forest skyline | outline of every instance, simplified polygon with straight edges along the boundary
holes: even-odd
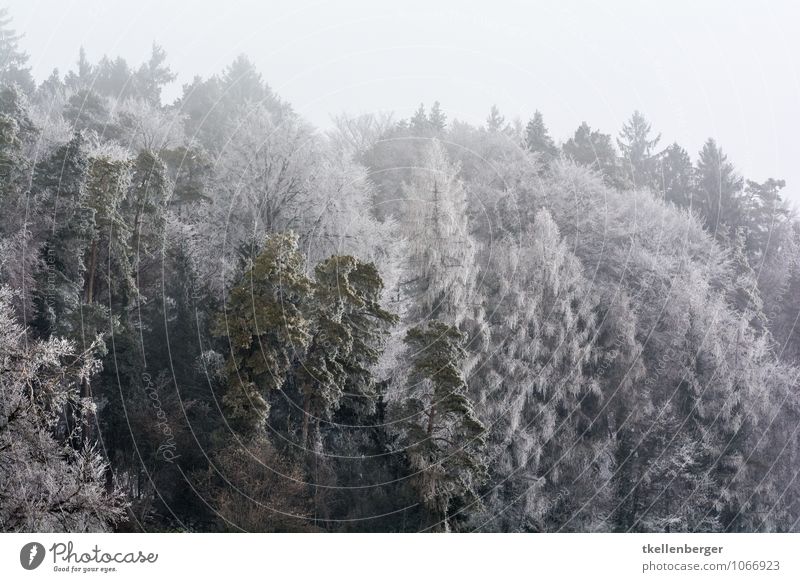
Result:
[[[410,117],[420,102],[440,101],[451,117],[479,125],[493,104],[509,119],[527,120],[537,108],[546,116],[552,136],[564,142],[583,120],[612,136],[635,109],[643,112],[667,143],[678,142],[693,154],[713,134],[743,173],[758,181],[779,175],[787,181],[785,196],[795,205],[800,199],[800,168],[792,161],[800,157],[800,124],[792,113],[800,94],[797,57],[800,47],[784,26],[799,17],[793,3],[772,3],[763,9],[751,3],[677,3],[623,2],[608,6],[590,1],[564,5],[504,2],[487,12],[480,3],[411,4],[402,10],[387,4],[358,2],[301,4],[236,2],[222,7],[213,2],[198,2],[190,12],[179,4],[82,2],[78,11],[67,2],[6,2],[23,35],[19,45],[33,57],[29,64],[38,83],[57,68],[63,73],[73,66],[82,45],[90,60],[121,56],[134,66],[147,60],[153,41],[164,47],[178,78],[164,87],[165,102],[172,103],[196,74],[206,77],[219,73],[240,54],[246,54],[282,98],[323,131],[332,127],[331,115],[394,112],[397,118]],[[37,18],[45,10],[49,19]]]

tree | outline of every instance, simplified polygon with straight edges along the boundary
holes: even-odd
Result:
[[[658,159],[656,166],[655,187],[665,200],[682,208],[691,208],[693,201],[693,183],[694,169],[688,153],[675,142],[665,150]]]
[[[12,300],[26,322],[30,319],[32,306],[31,295],[34,285],[32,274],[37,270],[38,247],[41,243],[42,236],[39,221],[30,216],[38,211],[39,204],[30,200],[29,191],[32,161],[27,153],[40,134],[29,115],[27,101],[15,86],[2,86],[0,90],[0,205],[3,209],[0,213],[0,279],[18,291]]]
[[[0,387],[3,397],[0,401],[0,476],[3,486],[0,490],[0,531],[77,532],[105,531],[124,518],[124,505],[118,489],[107,491],[105,485],[106,464],[92,442],[84,439],[85,424],[69,424],[65,411],[71,408],[85,411],[94,409],[93,401],[80,397],[84,386],[96,373],[100,364],[95,358],[96,344],[81,353],[73,342],[57,338],[37,342],[26,337],[26,330],[17,323],[10,305],[11,291],[6,287],[0,287]]]
[[[410,479],[425,509],[421,529],[448,531],[465,517],[461,510],[479,501],[476,494],[486,475],[484,455],[485,428],[476,415],[467,393],[467,387],[460,369],[466,356],[464,347],[465,336],[455,328],[439,321],[432,322],[409,329],[405,337],[412,372],[408,380],[408,389],[398,415],[401,434],[399,445],[406,453],[412,473]]]
[[[486,128],[491,133],[503,132],[507,127],[505,117],[500,112],[496,105],[492,105],[489,115],[486,120]]]
[[[409,121],[410,128],[415,135],[426,135],[430,129],[430,122],[423,103],[419,103],[421,104]]]
[[[77,63],[77,71],[69,71],[65,77],[65,84],[67,88],[75,92],[90,89],[93,83],[93,78],[95,74],[95,67],[89,61],[86,55],[85,49],[81,46],[79,50],[79,55]]]
[[[10,26],[12,21],[7,8],[0,8],[0,83],[11,85],[16,83],[28,94],[32,94],[35,89],[35,83],[30,73],[30,69],[27,65],[29,56],[19,49],[18,42],[21,37]]]
[[[180,112],[158,106],[147,100],[137,97],[133,97],[116,104],[114,112],[114,122],[119,134],[119,141],[126,144],[127,148],[133,152],[147,150],[162,155],[167,150],[181,147],[185,142],[183,116]]]
[[[607,461],[599,453],[608,443],[596,417],[604,402],[599,382],[590,373],[597,353],[594,345],[596,304],[577,258],[570,252],[549,212],[541,209],[520,236],[497,241],[492,249],[495,256],[483,278],[491,341],[470,385],[488,432],[491,482],[486,513],[475,521],[483,527],[505,531],[549,531],[557,529],[597,492],[595,479],[608,470]],[[571,525],[582,532],[599,526],[588,517]]]
[[[158,254],[163,244],[163,235],[165,223],[165,212],[170,195],[172,186],[167,175],[167,168],[158,155],[151,151],[142,150],[132,163],[132,173],[130,187],[121,206],[121,212],[129,226],[131,234],[132,265],[141,277],[144,266]]]
[[[349,453],[341,447],[347,445],[348,436],[365,438],[355,433],[370,433],[369,422],[381,396],[373,373],[383,348],[388,330],[397,318],[380,307],[380,295],[383,284],[375,266],[349,256],[333,256],[317,265],[312,295],[305,306],[312,338],[291,380],[302,400],[301,431],[299,445],[306,453],[309,482],[317,486],[314,492],[315,515],[325,517],[329,514],[330,486],[321,489],[320,485],[336,486],[338,473],[333,472],[335,466],[348,466],[347,459],[337,460],[336,453]],[[343,406],[345,423],[328,426]],[[324,432],[332,436],[326,441],[333,449],[333,456],[325,454]]]
[[[184,86],[182,98],[174,105],[177,109],[185,114],[185,134],[192,140],[203,146],[206,151],[218,154],[227,150],[228,141],[240,126],[244,112],[256,107],[256,114],[266,110],[279,122],[285,117],[287,122],[293,120],[294,116],[289,106],[281,102],[262,78],[252,63],[244,55],[240,55],[221,74],[205,80],[196,76],[192,82]],[[261,132],[262,137],[270,132]]]
[[[166,62],[166,53],[162,47],[153,43],[149,60],[146,63],[142,64],[135,74],[135,82],[137,93],[148,102],[157,107],[161,105],[161,91],[164,86],[176,79],[176,74],[172,72]]]
[[[737,175],[733,166],[713,139],[709,138],[704,145],[699,155],[696,167],[697,176],[695,200],[697,204],[697,208],[704,220],[707,229],[716,237],[722,239],[729,235],[730,231],[741,224],[742,216],[742,193],[743,179]]]
[[[241,112],[230,121],[235,133],[217,159],[215,213],[212,218],[216,224],[210,224],[209,229],[225,225],[229,230],[225,237],[233,247],[240,244],[245,237],[254,234],[260,239],[263,235],[304,227],[302,221],[312,216],[310,184],[314,182],[319,170],[316,160],[318,144],[307,125],[294,118],[282,120],[273,112],[260,105]]]
[[[379,303],[383,283],[374,265],[363,263],[351,256],[333,256],[315,267],[314,291],[307,310],[312,337],[296,379],[303,397],[302,446],[309,445],[309,423],[313,420],[315,424],[315,442],[319,441],[320,421],[331,420],[346,394],[352,411],[374,409],[377,396],[371,369],[377,362],[387,326],[395,322],[396,317],[384,310]]]
[[[71,125],[71,130],[76,133],[89,130],[106,139],[115,139],[119,137],[119,130],[111,114],[107,98],[99,94],[92,89],[81,89],[69,97],[64,109],[63,116]]]
[[[534,113],[534,117],[527,123],[525,131],[525,142],[528,149],[533,152],[539,153],[544,163],[548,163],[558,155],[558,150],[549,134],[548,130],[544,123],[542,114],[538,110]]]
[[[133,78],[133,74],[128,64],[123,58],[119,57],[112,60],[104,56],[97,65],[95,69],[95,73],[92,83],[91,89],[98,94],[121,102],[129,98],[135,94],[135,87]]]
[[[435,139],[428,145],[422,168],[415,175],[415,181],[405,186],[409,202],[408,217],[409,228],[408,273],[403,290],[414,298],[408,315],[411,319],[430,317],[458,324],[472,311],[469,302],[474,286],[474,261],[476,246],[469,232],[466,211],[467,205],[466,194],[458,177],[458,168],[452,165],[442,144]]]
[[[229,353],[226,366],[229,383],[222,402],[227,423],[236,432],[248,437],[263,431],[269,410],[268,399],[285,385],[286,377],[298,356],[304,352],[309,342],[309,323],[303,311],[304,305],[311,291],[311,282],[304,273],[304,260],[297,247],[297,237],[293,234],[276,234],[267,238],[263,249],[230,293],[225,310],[218,318],[213,332],[216,337],[227,338]]]
[[[252,105],[261,104],[272,108],[280,104],[270,88],[264,83],[261,75],[250,60],[244,55],[239,55],[225,70],[220,78],[224,88],[224,99],[234,105],[241,105],[248,104]]]
[[[41,253],[41,268],[37,275],[37,287],[34,302],[36,311],[34,325],[43,334],[55,333],[72,338],[80,337],[79,311],[84,295],[86,266],[85,259],[88,246],[93,237],[93,212],[87,205],[87,183],[89,160],[85,138],[77,133],[69,142],[56,149],[49,158],[37,167],[34,177],[34,186],[44,199],[45,221],[47,235]]]
[[[745,233],[748,256],[751,265],[755,266],[759,264],[760,259],[765,258],[770,251],[775,250],[781,241],[781,231],[789,216],[788,208],[783,201],[780,193],[786,184],[784,180],[776,180],[771,178],[761,184],[750,180],[746,180],[745,196],[742,202],[745,223],[743,227]]]
[[[621,185],[615,152],[609,135],[593,131],[585,121],[579,127],[572,138],[565,142],[562,148],[565,155],[577,163],[582,165],[589,166],[600,174],[607,185],[618,187]]]
[[[316,530],[311,524],[311,514],[307,488],[303,482],[304,478],[303,471],[289,459],[279,453],[263,434],[244,441],[232,439],[214,448],[211,454],[211,464],[206,470],[193,473],[192,480],[202,495],[210,504],[215,512],[214,519],[221,530],[229,532],[309,532]]]
[[[618,146],[622,155],[624,174],[631,185],[635,187],[654,187],[656,183],[656,166],[659,153],[655,151],[660,139],[660,135],[650,138],[651,126],[639,112],[635,111],[630,119],[624,124],[617,141]]]
[[[92,225],[91,241],[84,260],[86,266],[84,302],[88,304],[93,303],[102,290],[115,290],[114,299],[118,299],[120,290],[129,297],[134,286],[130,263],[129,239],[130,231],[120,213],[120,209],[130,183],[130,165],[127,159],[120,159],[102,154],[91,158],[87,179],[87,197],[85,204],[92,213]],[[102,287],[98,283],[98,272],[105,274]]]
[[[435,101],[430,111],[428,119],[430,125],[436,132],[441,133],[447,128],[447,116],[442,110],[439,102]]]
[[[184,207],[189,208],[198,203],[210,201],[210,185],[212,178],[212,164],[206,152],[201,149],[184,146],[179,146],[175,148],[164,150],[158,155],[164,162],[168,170],[169,178],[173,185],[173,192],[170,202],[172,206],[177,206],[179,214],[183,211]]]

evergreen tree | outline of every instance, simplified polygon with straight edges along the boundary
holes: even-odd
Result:
[[[623,185],[620,179],[615,152],[609,135],[593,131],[585,121],[579,127],[572,138],[565,142],[562,148],[565,155],[577,163],[590,167],[599,173],[607,185],[618,187]]]
[[[41,255],[42,268],[37,275],[37,289],[35,299],[35,325],[42,334],[56,333],[71,338],[80,338],[81,323],[79,311],[84,295],[86,265],[85,260],[87,248],[94,235],[93,228],[94,219],[93,212],[87,205],[87,190],[86,185],[89,167],[89,159],[85,139],[77,133],[68,143],[56,149],[50,157],[37,167],[34,179],[34,185],[45,200],[45,227],[48,234]]]
[[[119,101],[123,101],[134,95],[135,89],[133,81],[132,71],[125,59],[118,57],[112,60],[105,56],[100,61],[96,67],[91,89],[95,92],[102,96],[111,98]]]
[[[37,251],[42,239],[41,225],[33,216],[39,211],[36,200],[32,203],[29,190],[32,165],[27,152],[40,134],[29,116],[27,102],[15,86],[1,86],[0,91],[0,208],[0,278],[18,292],[12,300],[25,321],[29,321],[31,313],[31,294],[34,284],[32,275],[37,269]]]
[[[162,47],[154,43],[151,50],[151,55],[148,61],[142,65],[135,73],[135,84],[138,95],[157,107],[161,104],[161,92],[163,87],[176,79],[176,74],[172,72],[166,62],[166,53]]]
[[[474,286],[474,259],[477,247],[468,230],[466,194],[458,177],[458,168],[451,164],[446,151],[440,142],[435,140],[428,145],[423,166],[415,175],[415,180],[406,187],[410,208],[408,214],[409,227],[408,272],[403,291],[414,299],[408,316],[412,319],[431,317],[458,324],[471,312],[469,302]]]
[[[656,167],[659,154],[656,150],[661,134],[651,138],[651,126],[639,112],[635,111],[630,119],[624,124],[617,141],[622,157],[623,172],[632,187],[655,187],[657,182]]]
[[[656,191],[660,193],[665,200],[683,208],[690,208],[693,203],[693,176],[694,169],[688,153],[675,142],[665,150],[659,158],[656,167]]]
[[[0,83],[11,85],[16,84],[28,94],[32,94],[35,88],[35,83],[30,73],[30,69],[27,65],[29,56],[19,49],[18,42],[21,38],[11,26],[11,18],[7,8],[0,8]]]
[[[412,132],[416,135],[426,135],[430,129],[430,122],[423,103],[419,103],[421,104],[409,121],[409,126]]]
[[[783,201],[780,193],[786,184],[784,180],[776,180],[771,178],[760,184],[750,180],[746,180],[745,193],[743,207],[745,224],[742,226],[746,240],[746,246],[751,265],[758,265],[760,260],[766,257],[770,251],[776,248],[780,243],[781,238],[780,233],[789,216],[789,210]]]
[[[699,155],[696,167],[696,192],[694,199],[707,228],[714,236],[723,239],[729,236],[731,230],[741,225],[742,199],[742,192],[743,180],[735,173],[735,169],[713,139],[708,139]]]
[[[410,479],[421,500],[425,510],[421,528],[430,531],[448,531],[465,518],[464,510],[470,505],[478,503],[477,492],[485,477],[486,469],[484,456],[485,428],[476,415],[467,393],[467,387],[460,369],[466,356],[463,334],[453,327],[438,321],[415,327],[408,331],[405,337],[411,369],[408,389],[398,415],[401,434],[399,445],[406,453],[412,473]]]
[[[126,224],[120,212],[120,208],[127,192],[130,181],[130,165],[128,160],[101,155],[90,158],[90,166],[87,178],[87,193],[86,206],[92,213],[92,231],[91,240],[84,262],[86,266],[84,303],[93,304],[99,295],[105,302],[113,292],[114,303],[118,306],[120,292],[130,297],[134,286],[130,263],[130,251],[129,246],[130,226]]]
[[[269,411],[268,399],[285,385],[287,374],[309,343],[309,323],[303,310],[311,290],[311,282],[304,273],[304,260],[297,247],[297,236],[292,234],[278,234],[268,237],[263,249],[230,293],[224,313],[220,314],[214,328],[214,336],[227,339],[229,352],[226,367],[229,384],[222,401],[226,421],[233,430],[244,435],[253,435],[262,431]]]
[[[65,77],[65,84],[67,88],[75,92],[85,91],[91,88],[95,73],[95,68],[88,60],[84,47],[80,46],[77,64],[77,70],[70,70]]]
[[[428,118],[428,122],[435,132],[440,133],[446,129],[447,125],[447,116],[442,110],[439,102],[435,101],[430,111]]]
[[[141,151],[133,162],[131,184],[122,206],[121,211],[129,226],[131,234],[131,248],[133,255],[132,262],[141,279],[143,268],[162,250],[165,221],[165,212],[172,188],[165,165],[158,155],[150,151]]]
[[[379,301],[383,283],[374,265],[362,263],[351,256],[333,256],[315,267],[314,292],[307,309],[312,337],[296,379],[303,396],[303,427],[301,444],[308,445],[308,425],[312,420],[316,425],[317,441],[321,420],[331,420],[346,394],[350,409],[354,412],[374,410],[377,394],[371,369],[377,362],[386,329],[396,318],[381,307]]]
[[[533,152],[539,153],[544,163],[548,163],[558,155],[558,150],[549,134],[548,130],[544,123],[542,114],[537,110],[532,118],[528,123],[525,130],[525,143],[527,148]]]
[[[496,105],[492,105],[489,115],[486,120],[486,128],[491,133],[496,133],[505,131],[508,127],[504,116],[500,112]]]
[[[220,78],[224,89],[224,99],[234,105],[241,105],[262,103],[273,106],[278,104],[277,99],[268,86],[264,83],[261,75],[250,60],[244,55],[239,55],[225,70]],[[160,56],[156,53],[155,57],[157,62]]]

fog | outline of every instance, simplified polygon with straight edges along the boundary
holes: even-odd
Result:
[[[238,54],[247,53],[276,92],[320,128],[330,124],[330,114],[390,110],[407,117],[420,103],[439,100],[450,118],[480,123],[495,103],[507,118],[527,120],[536,108],[543,112],[554,138],[564,141],[583,120],[614,136],[634,109],[640,109],[662,135],[662,145],[677,141],[695,156],[706,137],[714,136],[743,174],[759,181],[771,177],[787,179],[786,197],[800,201],[800,178],[797,104],[800,99],[798,9],[793,2],[577,2],[555,3],[495,2],[309,2],[201,1],[189,3],[28,0],[7,2],[38,81],[57,68],[63,73],[73,66],[82,45],[91,61],[118,54],[134,64],[147,59],[152,41],[163,46],[179,79],[164,94],[170,101],[193,76],[217,73]]]

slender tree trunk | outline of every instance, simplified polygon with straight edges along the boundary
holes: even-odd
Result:
[[[81,421],[83,426],[81,431],[82,441],[85,444],[89,444],[94,442],[94,437],[95,415],[91,410],[85,407],[82,407],[81,412]],[[82,399],[87,399],[91,401],[92,397],[91,384],[86,380],[84,380],[81,385],[80,395]]]
[[[140,233],[141,209],[138,203],[137,205],[134,220],[133,243],[132,247],[133,257],[133,266],[136,271],[138,271],[139,266],[140,248],[139,250],[140,240]],[[137,280],[138,282],[138,275]]]
[[[434,402],[431,406],[428,419],[427,430],[427,435],[429,438],[432,437],[434,428],[434,422],[436,414],[436,406]]]
[[[97,240],[94,239],[91,245],[89,267],[87,276],[87,280],[85,298],[85,302],[90,305],[93,301],[94,284],[97,256]]]
[[[310,413],[310,397],[307,392],[304,396],[304,400],[303,413],[304,411],[302,426],[302,446],[307,449],[308,441],[308,432]]]
[[[441,521],[439,513],[440,512],[432,510],[426,503],[422,514],[422,530],[425,530],[433,532],[439,531],[439,527],[437,524]],[[426,432],[428,438],[432,438],[435,425],[436,409],[435,401],[433,401],[429,410]]]

